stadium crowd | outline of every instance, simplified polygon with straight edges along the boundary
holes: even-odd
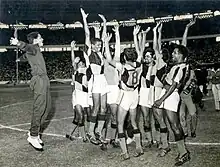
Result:
[[[197,65],[197,69],[198,68],[202,66],[207,68],[211,68],[215,62],[220,62],[220,43],[215,42],[210,39],[200,39],[198,40],[189,40],[188,48],[190,53],[190,59],[195,61]],[[48,72],[48,75],[50,79],[57,79],[55,78],[64,79],[70,79],[71,77],[71,57],[70,52],[45,52],[44,55]],[[4,53],[0,53],[0,81],[6,81],[15,82],[16,80],[16,64],[15,60],[16,56],[16,52],[12,51],[9,51]],[[19,80],[24,80],[22,81],[30,80],[31,78],[31,74],[30,72],[28,63],[19,63]],[[206,65],[201,65],[199,64],[204,64],[207,63]]]

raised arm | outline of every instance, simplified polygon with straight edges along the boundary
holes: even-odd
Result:
[[[140,26],[139,25],[135,25],[137,26],[134,26],[133,33],[134,43],[136,51],[139,57],[141,53],[140,54],[140,49],[138,40],[137,35],[138,34],[140,30]]]
[[[158,44],[157,35],[157,29],[160,24],[159,21],[153,29],[153,48],[155,52],[155,54],[158,54],[159,52]]]
[[[90,33],[87,21],[88,14],[86,14],[84,10],[81,8],[80,9],[82,16],[84,25],[85,37],[85,44],[89,47],[91,47],[90,34]]]
[[[20,41],[16,38],[11,37],[10,41],[10,45],[14,45],[19,47],[18,48],[27,53],[30,55],[34,55],[33,56],[35,55],[37,51],[33,44],[28,44],[22,41]]]
[[[117,26],[114,26],[113,30],[115,33],[115,40],[116,38],[115,45],[114,60],[119,62],[120,60],[120,51],[121,53],[120,44],[120,36],[119,29],[119,25],[115,25]]]
[[[141,31],[142,37],[142,39],[140,47],[141,54],[143,57],[143,53],[145,48],[146,40],[146,36],[149,31],[150,31],[150,27],[148,27],[145,31],[143,30]]]
[[[138,46],[141,53],[141,49],[143,37],[141,32],[140,31],[137,35],[138,39]]]
[[[105,17],[103,16],[105,15],[99,14],[98,14],[101,19],[102,19],[103,23],[103,29],[101,38],[104,43],[104,39],[105,40],[107,33],[107,29],[106,22],[107,22]]]
[[[161,23],[158,28],[158,51],[161,53],[162,50],[161,49],[162,44],[161,40],[162,36],[162,31],[163,23]]]
[[[106,58],[108,62],[112,61],[112,58],[109,46],[109,42],[112,36],[112,34],[107,33],[106,37],[104,41],[105,47]]]
[[[93,26],[93,27],[95,34],[95,38],[100,38],[100,36],[101,26],[99,25],[97,26]]]
[[[191,22],[187,24],[183,35],[182,43],[181,44],[186,47],[187,45],[187,39],[188,31],[189,27],[190,27],[195,24],[196,20],[197,19],[194,19],[190,21]]]
[[[105,15],[98,14],[101,19],[102,19],[103,23],[103,27],[102,36],[101,38],[104,44],[105,40],[107,33],[107,29],[106,22],[107,22],[104,16]],[[102,47],[102,54],[104,51],[104,47]]]
[[[72,66],[74,69],[75,71],[75,61],[74,63],[75,59],[75,51],[74,53],[75,45],[76,45],[74,40],[73,42],[72,40],[71,45],[71,54]]]

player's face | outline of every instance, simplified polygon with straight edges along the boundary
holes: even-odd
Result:
[[[172,54],[172,58],[173,62],[178,62],[181,58],[182,54],[180,54],[178,49],[176,48],[175,48]]]
[[[43,39],[39,33],[38,36],[35,40],[34,38],[34,44],[38,44],[40,47],[43,46]]]
[[[154,60],[153,59],[152,53],[148,52],[145,54],[145,60],[144,58],[145,63],[150,63]]]
[[[84,64],[81,60],[78,64],[79,69],[80,68],[84,68],[85,66],[85,62]]]
[[[101,51],[102,43],[98,41],[99,42],[97,42],[94,44],[92,44],[92,50],[94,50],[96,52],[100,52]]]

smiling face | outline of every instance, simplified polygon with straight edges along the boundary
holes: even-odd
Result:
[[[91,45],[92,50],[96,52],[100,52],[102,47],[102,42],[99,41],[95,42],[95,43]]]
[[[153,60],[153,56],[151,52],[146,52],[144,60],[145,63],[150,64]]]

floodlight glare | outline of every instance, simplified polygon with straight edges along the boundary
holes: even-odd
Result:
[[[151,23],[154,23],[155,21],[156,20],[152,17],[149,17],[149,18],[137,20],[137,24]]]
[[[173,20],[173,16],[169,16],[165,17],[155,18],[155,22],[169,22]]]
[[[9,29],[9,25],[5,24],[0,22],[0,29]]]
[[[119,25],[120,24],[123,26],[135,26],[136,24],[136,20],[133,18],[127,21],[119,21]]]
[[[48,29],[53,30],[57,30],[64,29],[65,28],[63,23],[59,22],[55,24],[48,24]]]
[[[182,15],[176,16],[178,15],[174,16],[174,20],[189,20],[193,19],[193,15],[191,14],[185,14],[187,15]]]
[[[208,12],[200,13],[196,13],[194,14],[195,18],[204,19],[210,18],[214,16],[213,14],[215,14],[210,10],[206,11]]]

